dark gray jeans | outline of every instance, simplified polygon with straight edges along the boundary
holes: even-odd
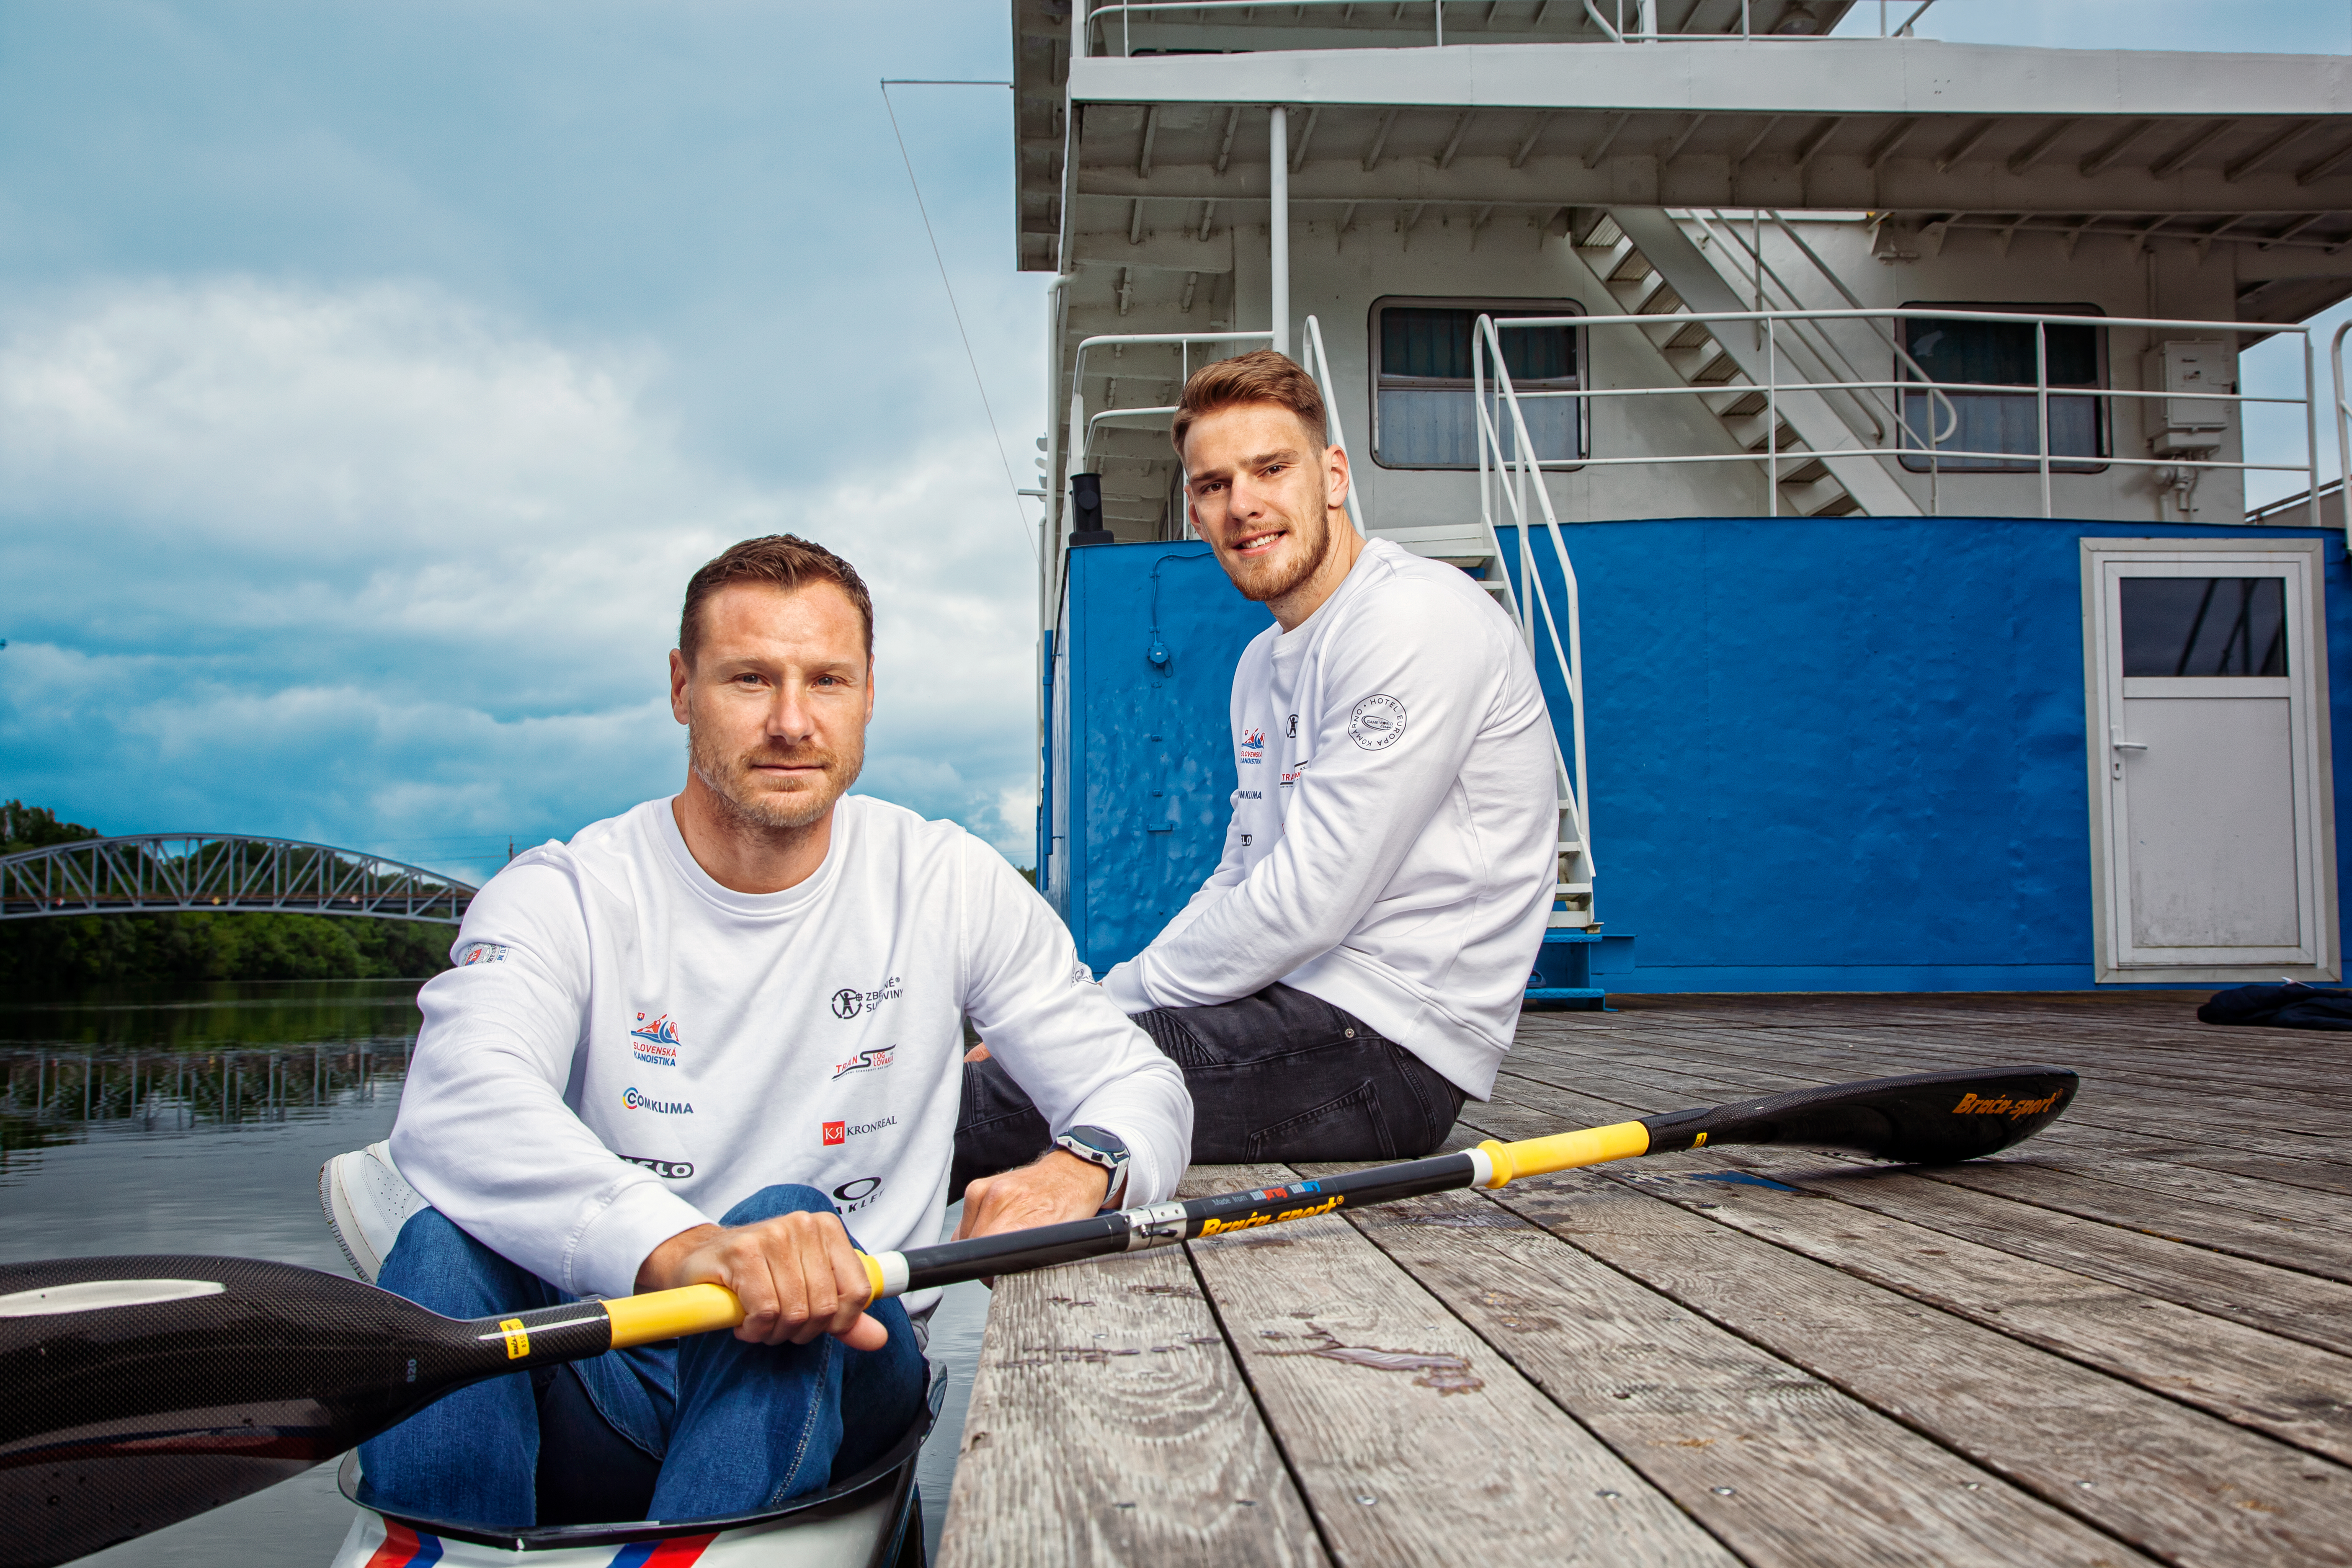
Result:
[[[1436,1151],[1454,1125],[1465,1093],[1406,1049],[1384,1038],[1352,1016],[1307,993],[1277,984],[1252,995],[1206,1007],[1156,1009],[1135,1016],[1161,1051],[1183,1069],[1195,1107],[1192,1158],[1197,1163],[1411,1160]],[[1051,1129],[999,1061],[966,1063],[950,1198],[959,1199],[969,1181],[1028,1163],[1051,1146]]]

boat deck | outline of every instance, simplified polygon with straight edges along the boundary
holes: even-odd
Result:
[[[2199,1025],[2184,994],[2089,995],[1619,997],[1614,1013],[1528,1016],[1492,1102],[1468,1105],[1452,1148],[1843,1079],[2014,1060],[2073,1066],[2085,1083],[2066,1118],[2005,1157],[1927,1173],[1801,1152],[1715,1148],[1378,1207],[1002,1281],[992,1305],[940,1558],[944,1564],[1587,1563],[1596,1564],[2312,1564],[2352,1562],[2352,1037]],[[1187,1194],[1279,1183],[1315,1168],[1195,1167]]]

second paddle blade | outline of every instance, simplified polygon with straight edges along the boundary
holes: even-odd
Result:
[[[1803,1089],[1747,1101],[1642,1119],[1650,1131],[1652,1153],[1723,1143],[1777,1144],[1849,1151],[1882,1159],[1914,1163],[1948,1163],[1990,1154],[2027,1139],[2062,1114],[2078,1089],[2078,1076],[2069,1069],[2045,1066],[2016,1066],[1908,1075]]]
[[[352,1447],[448,1386],[455,1365],[473,1353],[473,1331],[369,1285],[308,1268],[247,1259],[159,1256],[61,1260],[0,1267],[0,1568],[45,1568],[165,1526],[277,1483]]]

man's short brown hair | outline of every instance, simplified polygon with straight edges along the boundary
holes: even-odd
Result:
[[[862,621],[866,656],[872,658],[874,619],[870,594],[857,573],[847,562],[819,544],[788,534],[765,536],[739,542],[697,570],[686,589],[677,648],[689,667],[694,664],[700,636],[698,610],[706,601],[725,587],[739,583],[765,584],[790,592],[817,582],[831,582],[850,598]]]
[[[1188,430],[1197,419],[1233,405],[1272,403],[1291,410],[1318,445],[1328,444],[1326,405],[1314,379],[1291,358],[1268,348],[1209,363],[1192,374],[1184,385],[1171,427],[1171,438],[1181,459]]]

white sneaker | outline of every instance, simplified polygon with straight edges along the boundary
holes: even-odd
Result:
[[[319,1191],[321,1207],[341,1249],[360,1278],[373,1284],[406,1221],[430,1206],[399,1173],[385,1142],[333,1157],[320,1167]]]

